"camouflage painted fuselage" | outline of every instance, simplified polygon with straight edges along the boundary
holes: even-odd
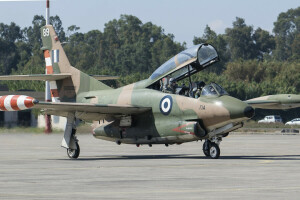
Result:
[[[233,124],[228,129],[240,124],[244,120],[248,119],[244,114],[245,109],[250,106],[248,104],[227,95],[221,96],[215,96],[201,97],[197,99],[180,95],[172,94],[167,94],[153,89],[143,88],[143,83],[148,81],[146,80],[134,84],[128,85],[119,89],[95,91],[82,94],[78,96],[77,102],[89,103],[108,104],[129,105],[143,107],[151,107],[151,110],[141,114],[132,116],[132,123],[130,127],[124,127],[120,126],[120,118],[107,119],[111,122],[94,122],[94,129],[93,133],[96,138],[124,143],[139,144],[153,144],[157,143],[168,144],[188,142],[206,138],[214,136],[209,134],[216,130],[229,124]],[[166,97],[171,99],[171,104],[166,109],[164,113],[162,101]],[[92,96],[92,99],[85,99]],[[224,132],[219,133],[224,134]]]

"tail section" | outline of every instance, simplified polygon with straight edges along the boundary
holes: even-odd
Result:
[[[41,28],[41,33],[43,45],[42,50],[44,51],[44,55],[46,64],[46,74],[54,74],[67,73],[71,74],[71,77],[62,80],[50,81],[50,87],[52,99],[55,102],[60,101],[69,102],[73,102],[77,100],[77,95],[83,92],[87,92],[91,91],[100,90],[113,89],[108,86],[104,84],[92,77],[71,66],[68,59],[56,34],[54,30],[52,25],[47,25]]]

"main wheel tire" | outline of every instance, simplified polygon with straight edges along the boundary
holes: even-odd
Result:
[[[80,153],[80,148],[78,143],[76,141],[76,145],[77,149],[67,149],[67,154],[70,159],[77,159],[79,157]]]
[[[212,142],[210,145],[209,150],[209,154],[212,159],[218,159],[220,155],[220,150],[219,146],[215,143]]]
[[[206,157],[210,157],[209,148],[209,142],[206,140],[203,144],[203,152]],[[207,146],[208,144],[208,148]]]

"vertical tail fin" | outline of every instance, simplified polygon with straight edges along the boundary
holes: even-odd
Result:
[[[46,65],[46,73],[49,74],[70,73],[72,78],[67,78],[62,80],[54,81],[50,81],[50,86],[52,101],[64,101],[73,102],[77,100],[77,95],[83,92],[87,92],[91,91],[100,90],[113,89],[108,86],[95,79],[75,68],[71,66],[68,59],[56,34],[52,25],[46,25],[41,28],[41,34],[43,45],[42,49],[44,53]]]

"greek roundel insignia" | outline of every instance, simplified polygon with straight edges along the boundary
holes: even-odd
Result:
[[[167,115],[171,112],[172,108],[172,102],[173,104],[172,97],[170,95],[166,95],[168,96],[163,97],[160,102],[160,110],[162,114]]]

